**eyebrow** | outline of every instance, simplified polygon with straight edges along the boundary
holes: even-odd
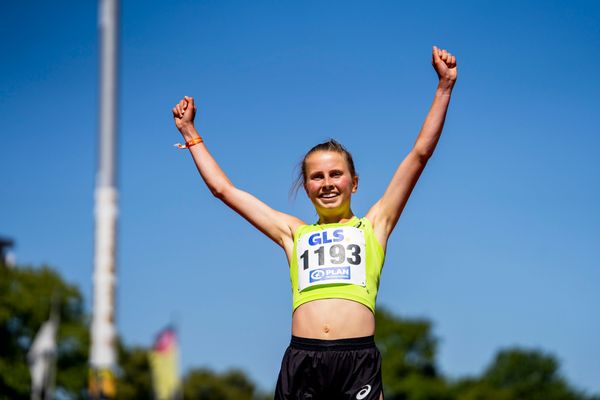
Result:
[[[321,170],[314,171],[307,176],[311,177],[315,177],[321,175],[330,174],[328,175],[335,174],[342,174],[344,173],[343,169],[333,169],[326,172],[325,172]]]

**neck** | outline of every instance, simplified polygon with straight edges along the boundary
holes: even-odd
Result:
[[[347,211],[342,214],[324,215],[319,215],[319,219],[318,224],[340,223],[344,223],[348,221],[354,217],[354,215],[351,209],[348,209]]]

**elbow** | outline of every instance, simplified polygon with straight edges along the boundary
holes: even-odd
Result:
[[[211,192],[214,197],[220,200],[224,200],[226,197],[226,193],[227,191],[225,187],[224,186],[221,186],[217,187],[211,187],[210,190]]]
[[[231,186],[231,184],[223,183],[219,184],[210,186],[209,188],[211,192],[214,197],[220,200],[222,200],[226,199],[228,193]]]
[[[425,146],[415,146],[412,151],[413,156],[420,162],[423,164],[426,164],[433,154],[433,148],[428,148]]]

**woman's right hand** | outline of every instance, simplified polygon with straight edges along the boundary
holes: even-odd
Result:
[[[196,111],[196,106],[192,97],[184,96],[176,106],[172,109],[174,121],[177,128],[184,136],[189,135],[189,132],[194,131],[194,122]]]

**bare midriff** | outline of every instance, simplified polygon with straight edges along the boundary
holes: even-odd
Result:
[[[374,335],[375,329],[375,319],[371,310],[364,305],[354,301],[342,299],[321,299],[302,304],[294,311],[292,319],[292,335],[299,337],[329,340],[362,337]]]

